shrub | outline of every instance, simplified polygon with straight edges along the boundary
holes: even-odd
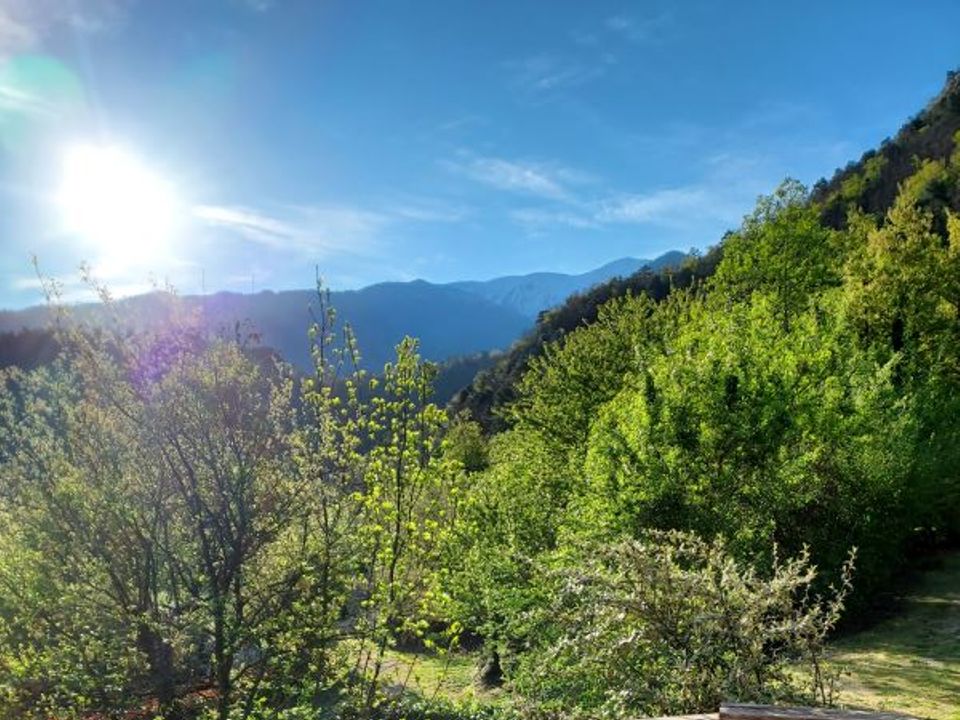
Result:
[[[836,624],[851,586],[852,554],[841,574],[840,585],[824,598],[810,590],[817,573],[806,552],[786,561],[775,560],[773,570],[765,576],[733,559],[722,540],[705,541],[692,534],[675,532],[655,532],[602,549],[579,569],[571,564],[555,575],[555,602],[542,611],[538,635],[543,641],[524,656],[514,682],[532,715],[556,717],[613,718],[715,711],[722,700],[831,702],[835,675],[823,665],[824,638]]]

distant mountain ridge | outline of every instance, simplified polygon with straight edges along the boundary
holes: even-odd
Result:
[[[534,320],[541,311],[550,309],[560,304],[573,294],[587,290],[596,285],[617,277],[629,277],[645,267],[653,271],[682,264],[687,254],[677,251],[670,251],[652,259],[622,258],[582,274],[567,274],[551,272],[539,272],[523,275],[504,276],[485,281],[464,281],[449,283],[448,286],[478,295],[503,306],[509,307]]]
[[[564,301],[569,295],[628,272],[631,268],[666,263],[685,256],[681,253],[668,253],[652,261],[625,258],[580,275],[546,273],[443,284],[422,281],[378,283],[359,290],[331,292],[331,301],[340,319],[350,323],[357,337],[363,367],[378,372],[393,357],[394,347],[406,334],[420,339],[423,357],[436,361],[507,349],[533,325],[538,313]],[[311,363],[307,331],[318,299],[314,290],[265,291],[254,294],[223,292],[202,296],[185,296],[174,302],[171,296],[160,292],[116,300],[117,313],[125,327],[141,329],[158,328],[179,312],[195,314],[207,329],[232,333],[239,323],[246,325],[240,332],[256,331],[262,344],[275,349],[283,358],[305,370]],[[16,311],[0,311],[0,333],[45,327],[50,321],[50,309],[40,306]],[[103,307],[87,303],[72,308],[77,319],[95,324],[108,322]]]

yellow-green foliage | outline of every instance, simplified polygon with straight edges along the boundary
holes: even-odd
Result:
[[[569,335],[528,372],[512,411],[516,427],[564,468],[544,481],[565,477],[566,498],[550,521],[561,543],[640,532],[649,527],[682,528],[728,536],[740,553],[763,558],[773,541],[793,552],[809,544],[818,563],[834,567],[853,544],[861,547],[859,587],[863,595],[884,582],[911,536],[941,532],[958,519],[957,461],[960,335],[955,216],[946,217],[949,239],[938,228],[937,209],[926,207],[928,197],[957,182],[941,163],[924,163],[907,182],[887,218],[854,217],[845,232],[824,229],[801,187],[791,182],[758,204],[756,212],[725,242],[723,260],[705,293],[681,294],[660,305],[626,302],[611,305],[600,323]],[[491,473],[524,472],[522,457]],[[879,158],[869,166],[874,176],[883,165]]]
[[[865,191],[879,181],[883,168],[887,165],[888,161],[884,155],[874,155],[865,162],[862,172],[853,173],[842,182],[839,194],[845,200],[855,200],[861,197]]]

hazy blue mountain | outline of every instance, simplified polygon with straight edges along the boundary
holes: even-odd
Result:
[[[501,277],[485,281],[464,281],[452,283],[448,286],[472,293],[519,312],[531,320],[535,319],[540,311],[551,308],[561,303],[574,293],[583,291],[615,277],[628,277],[645,266],[654,271],[670,266],[679,265],[687,255],[678,251],[670,251],[654,259],[621,258],[586,273],[574,275],[546,272]]]
[[[506,350],[529,328],[540,311],[561,303],[572,293],[582,291],[611,278],[630,275],[642,266],[661,267],[683,260],[683,253],[669,253],[651,261],[625,258],[580,275],[541,273],[482,281],[436,284],[423,281],[381,283],[354,291],[333,292],[330,297],[340,320],[350,322],[357,336],[364,368],[378,370],[393,357],[393,347],[407,334],[420,339],[423,356],[436,362],[462,356],[477,356],[469,362],[457,364],[457,375],[467,376],[474,365],[489,364],[488,351]],[[205,296],[184,296],[175,303],[170,295],[157,292],[116,301],[116,314],[125,328],[146,329],[159,327],[177,313],[194,315],[205,328],[230,334],[257,332],[261,343],[276,350],[283,358],[305,369],[310,363],[307,333],[317,298],[312,289],[246,294],[223,292]],[[49,312],[45,306],[15,311],[0,311],[0,332],[12,332],[27,328],[42,328],[48,324]],[[78,319],[98,325],[109,321],[102,306],[95,304],[75,306],[72,311]]]
[[[406,335],[419,337],[424,357],[437,360],[499,348],[506,348],[530,326],[528,318],[511,309],[457,289],[416,281],[408,283],[385,283],[355,291],[333,292],[331,298],[339,319],[350,322],[357,336],[364,366],[371,370],[379,369],[392,358],[394,346]],[[207,296],[185,296],[176,303],[165,293],[153,293],[117,301],[116,307],[124,327],[157,328],[175,313],[195,314],[204,327],[230,334],[257,332],[261,343],[273,348],[284,358],[303,368],[310,366],[307,332],[311,319],[311,308],[316,309],[316,294],[312,291],[298,290],[279,292],[266,291],[254,294],[220,293]],[[49,317],[46,308],[32,308],[22,311],[0,313],[0,332],[45,326]],[[106,322],[102,306],[82,305],[72,309],[77,318],[96,324]]]

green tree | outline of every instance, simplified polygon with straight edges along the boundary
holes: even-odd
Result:
[[[428,401],[431,396],[435,366],[420,361],[417,342],[407,337],[397,347],[397,360],[384,368],[382,383],[372,381],[369,411],[360,429],[368,449],[364,452],[362,483],[358,497],[362,509],[358,536],[362,579],[359,588],[363,598],[356,625],[362,641],[357,663],[365,679],[364,706],[369,713],[377,703],[377,691],[386,649],[400,639],[424,637],[444,600],[436,581],[444,546],[456,519],[463,480],[462,464],[445,460],[439,452],[446,423],[446,413]],[[435,640],[425,638],[429,647]]]
[[[786,180],[772,195],[760,197],[753,213],[745,218],[742,228],[725,239],[723,246],[723,258],[712,281],[715,290],[735,301],[743,301],[753,293],[770,293],[774,298],[781,321],[788,326],[793,315],[805,309],[812,294],[829,287],[839,285],[841,260],[838,256],[842,249],[837,233],[823,226],[820,221],[818,209],[809,202],[806,188],[796,180]]]

